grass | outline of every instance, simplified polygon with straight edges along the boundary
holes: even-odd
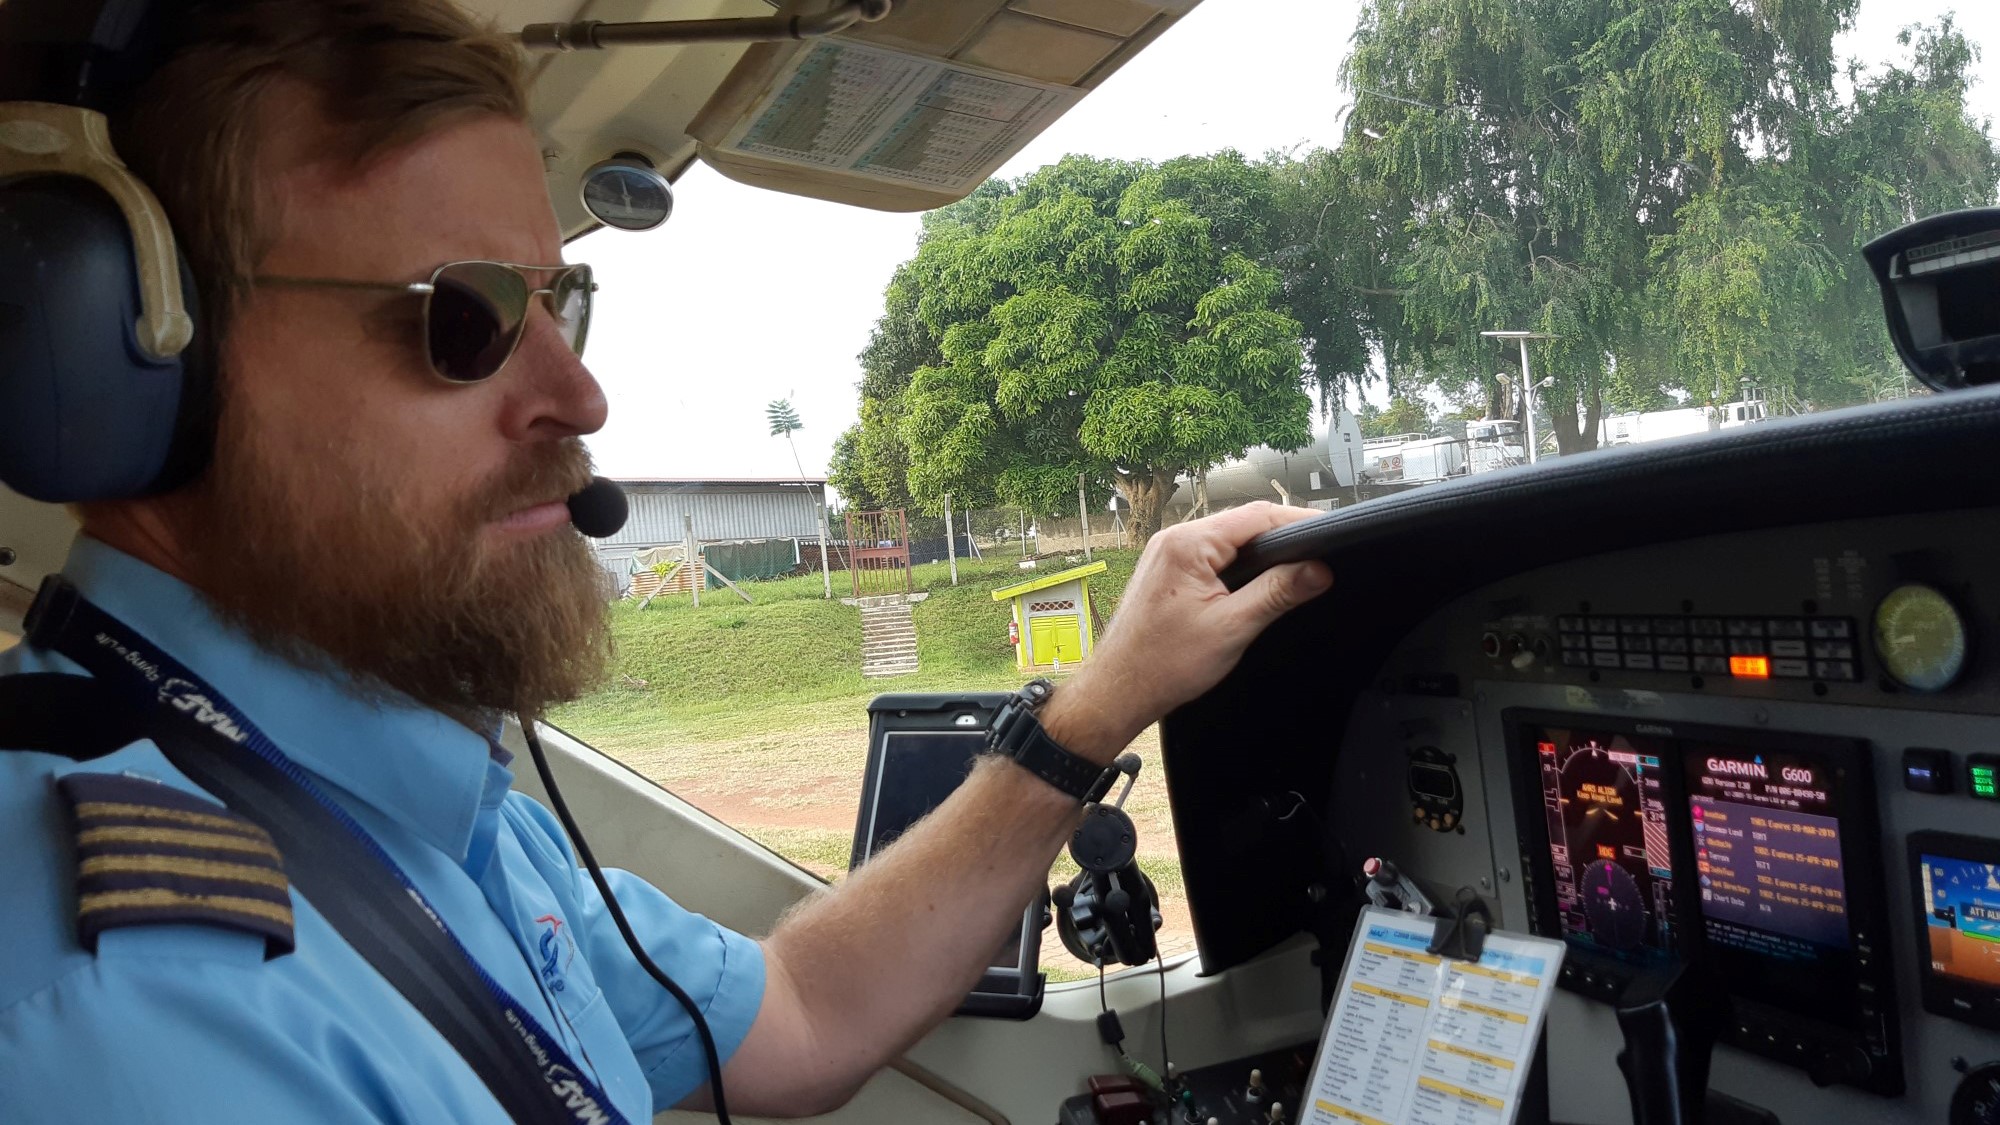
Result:
[[[614,668],[605,689],[556,711],[551,721],[733,825],[765,846],[825,879],[836,880],[846,871],[866,749],[866,705],[878,693],[1012,689],[1024,681],[1007,639],[1008,607],[991,599],[993,590],[1069,565],[1060,559],[1045,560],[1035,573],[1020,570],[1015,556],[960,561],[957,587],[943,562],[914,568],[913,587],[931,595],[913,608],[920,669],[914,674],[875,680],[862,678],[860,610],[840,603],[845,575],[835,575],[834,599],[825,599],[819,575],[743,584],[755,602],[747,605],[727,590],[705,591],[699,608],[686,596],[657,598],[646,611],[626,601],[613,607]],[[1185,933],[1185,899],[1155,735],[1148,731],[1134,747],[1149,762],[1125,807],[1139,828],[1143,868],[1158,887],[1169,921],[1163,938]],[[1137,559],[1137,551],[1097,551],[1108,571],[1091,579],[1092,602],[1109,622]],[[1053,980],[1093,977],[1059,947],[1052,928],[1045,937],[1043,961]],[[1076,871],[1066,854],[1059,856],[1050,880],[1067,881]]]
[[[991,591],[1027,578],[1013,557],[960,561],[960,585],[952,587],[945,562],[913,567],[913,585],[931,596],[913,608],[920,669],[914,674],[879,681],[862,678],[859,610],[840,603],[842,575],[836,575],[835,599],[824,599],[819,575],[744,584],[755,603],[747,605],[727,590],[705,592],[698,609],[687,596],[657,599],[645,611],[629,600],[613,606],[614,668],[606,689],[555,711],[553,721],[607,750],[657,745],[661,739],[704,740],[853,725],[872,696],[885,691],[1008,690],[1023,681],[1006,638],[1007,608],[991,599]],[[1092,580],[1092,599],[1108,620],[1136,560],[1136,551],[1097,552],[1110,569]]]

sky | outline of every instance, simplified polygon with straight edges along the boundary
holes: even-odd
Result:
[[[859,363],[890,276],[914,251],[921,218],[818,202],[733,183],[698,163],[677,182],[675,212],[664,227],[645,234],[599,231],[570,246],[569,258],[592,263],[600,284],[587,361],[605,388],[612,412],[604,430],[587,440],[601,472],[614,476],[792,476],[800,471],[785,440],[769,437],[764,408],[772,398],[790,397],[806,426],[793,436],[806,474],[823,475],[834,438],[857,419]],[[1255,157],[1273,149],[1334,145],[1347,98],[1335,75],[1360,7],[1358,0],[1206,0],[1006,164],[998,175],[1018,177],[1072,152],[1152,161],[1231,147]],[[1840,45],[1843,53],[1874,60],[1894,54],[1897,27],[1957,9],[1960,26],[1984,52],[1973,97],[1975,112],[2000,121],[2000,10],[1985,0],[1863,0],[1855,28]]]

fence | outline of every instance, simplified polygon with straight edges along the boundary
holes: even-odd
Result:
[[[1087,545],[1080,517],[1037,517],[1018,508],[973,509],[956,517],[961,533],[968,533],[973,554],[982,557],[1023,557],[1082,552]],[[1087,544],[1093,551],[1134,545],[1124,515],[1109,510],[1090,513]]]

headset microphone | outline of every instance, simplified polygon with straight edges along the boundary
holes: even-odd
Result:
[[[615,535],[624,525],[628,516],[628,501],[619,485],[605,477],[597,476],[584,488],[569,497],[567,503],[573,524],[580,533],[591,538],[602,539]]]

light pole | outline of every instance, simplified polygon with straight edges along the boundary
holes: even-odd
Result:
[[[1514,340],[1518,342],[1522,371],[1520,382],[1526,419],[1528,461],[1533,464],[1537,459],[1537,443],[1534,419],[1534,391],[1549,386],[1553,377],[1546,377],[1538,383],[1533,381],[1529,360],[1528,341],[1556,339],[1554,335],[1518,330],[1484,331],[1479,334],[1486,338]],[[1504,383],[1512,382],[1506,375],[1495,376]]]

